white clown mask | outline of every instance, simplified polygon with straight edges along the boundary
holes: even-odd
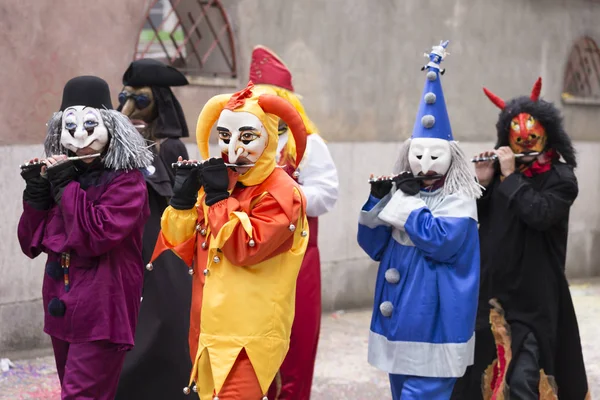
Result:
[[[64,110],[62,117],[61,145],[73,152],[78,153],[83,149],[93,150],[95,152],[101,152],[106,146],[109,140],[109,134],[100,113],[98,109],[84,106],[72,106]]]
[[[420,175],[435,174],[444,175],[447,173],[452,161],[450,146],[448,140],[433,138],[417,138],[411,140],[409,151],[409,163],[414,176]]]
[[[228,155],[229,162],[235,164],[251,164],[256,163],[263,153],[267,146],[268,142],[268,135],[265,128],[258,117],[248,112],[236,112],[226,109],[221,112],[217,125],[217,129],[219,136],[219,146],[222,153]]]

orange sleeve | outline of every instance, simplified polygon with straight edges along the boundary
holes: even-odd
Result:
[[[218,245],[232,264],[240,266],[248,266],[256,264],[269,258],[277,251],[286,251],[291,248],[294,232],[290,227],[296,224],[301,216],[302,200],[299,193],[294,192],[289,214],[285,212],[284,208],[268,193],[262,196],[252,208],[249,214],[242,212],[238,201],[231,197],[215,204],[208,209],[208,220],[213,235],[218,238],[223,238],[223,243]],[[289,247],[282,248],[288,241]]]

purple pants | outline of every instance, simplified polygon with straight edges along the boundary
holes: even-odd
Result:
[[[107,341],[97,341],[82,343],[69,343],[51,336],[57,370],[61,386],[61,400],[114,400],[121,370],[123,365],[126,353],[126,347],[122,345],[111,343]]]

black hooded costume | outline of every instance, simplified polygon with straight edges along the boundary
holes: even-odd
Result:
[[[528,374],[533,377],[545,374],[552,394],[557,387],[560,400],[585,400],[588,390],[577,321],[565,272],[569,211],[578,193],[578,184],[573,170],[576,165],[575,153],[570,140],[563,128],[562,117],[553,104],[535,98],[521,97],[507,102],[491,100],[502,108],[497,125],[498,140],[495,148],[507,146],[511,120],[520,113],[530,114],[544,127],[547,137],[546,150],[552,150],[563,158],[564,162],[555,157],[547,171],[529,176],[517,170],[503,180],[497,163],[495,175],[478,202],[481,254],[481,276],[479,306],[476,331],[475,363],[456,384],[452,399],[476,400],[490,397],[491,364],[498,358],[502,358],[502,350],[497,351],[496,345],[510,347],[513,356],[507,359],[507,367],[504,371],[505,380],[501,389],[503,399],[516,398],[515,393],[508,393],[513,374]],[[513,365],[516,358],[529,351],[537,354],[539,371],[523,371]],[[496,325],[496,342],[490,327],[490,302],[496,298],[495,312],[504,327]],[[539,395],[541,399],[556,398]]]
[[[153,264],[153,269],[145,271],[143,293],[134,348],[127,356],[121,375],[116,400],[171,400],[185,397],[181,390],[187,383],[191,368],[191,363],[187,344],[192,282],[186,264],[171,252],[164,252]],[[174,68],[154,60],[144,59],[132,62],[123,77],[123,85],[135,87],[150,87],[157,107],[156,118],[148,124],[152,139],[158,143],[154,148],[153,172],[146,179],[151,215],[145,226],[143,241],[143,263],[149,263],[160,229],[160,219],[171,198],[174,176],[170,165],[180,156],[187,160],[188,155],[185,145],[179,138],[189,136],[187,124],[181,106],[169,87],[187,85],[187,79]]]

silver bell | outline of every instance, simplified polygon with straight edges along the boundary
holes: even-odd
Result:
[[[146,270],[151,271],[153,270],[153,265],[152,263],[148,263],[146,266]]]
[[[191,275],[195,274],[194,273],[194,272],[193,268],[189,268],[188,270],[188,274]]]
[[[202,236],[206,236],[207,231],[205,230],[207,229],[202,229],[201,228],[200,233]]]
[[[268,398],[269,397],[265,396],[261,399],[264,400],[268,400]]]
[[[207,243],[205,242],[203,242],[201,246],[203,248],[201,249],[206,249],[207,247]]]
[[[251,247],[255,247],[255,243],[256,244],[254,240],[252,239],[250,239],[248,243],[249,246]]]
[[[198,392],[198,388],[195,384],[192,388],[192,390],[195,394],[196,393]]]
[[[305,230],[304,229],[301,233],[302,238],[303,237],[306,237],[308,234],[309,233]]]
[[[183,392],[185,395],[189,395],[190,393],[190,389],[189,387],[185,387],[183,388]]]
[[[208,276],[209,272],[209,271],[208,269],[204,269],[203,272],[204,276]]]
[[[298,178],[300,175],[299,171],[294,171],[293,173],[293,177],[296,178]]]
[[[218,396],[214,396],[216,397],[213,397],[213,400],[219,400]]]
[[[293,232],[293,230],[294,232],[296,228],[294,224],[290,224],[289,226],[289,230]]]
[[[215,263],[219,263],[220,262],[220,258],[217,256],[216,255],[213,259],[214,264]]]

